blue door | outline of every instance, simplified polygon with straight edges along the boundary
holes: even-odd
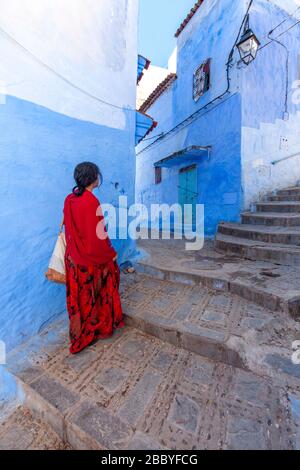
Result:
[[[190,225],[194,228],[196,224],[196,206],[198,198],[197,177],[197,165],[193,165],[188,167],[184,168],[179,171],[179,204],[182,206],[182,210],[184,214],[184,205],[188,204],[192,206],[192,211],[188,216],[185,221],[186,224]]]

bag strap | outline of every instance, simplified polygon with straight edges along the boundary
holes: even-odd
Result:
[[[64,217],[63,215],[62,221],[60,225],[59,233],[61,234],[63,231],[64,221]]]

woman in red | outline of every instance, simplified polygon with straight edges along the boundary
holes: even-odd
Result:
[[[117,255],[107,235],[104,219],[98,199],[94,195],[92,191],[102,183],[102,175],[97,165],[89,162],[85,162],[77,166],[74,173],[76,185],[72,193],[66,198],[64,206],[64,218],[67,248],[65,257],[66,271],[67,305],[70,323],[70,352],[75,355],[97,339],[103,339],[111,336],[115,328],[119,328],[124,326],[122,310],[119,294],[120,271],[117,262]]]

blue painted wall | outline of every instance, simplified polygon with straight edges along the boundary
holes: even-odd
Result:
[[[299,73],[300,27],[299,25],[280,39],[290,51],[289,60],[288,116],[284,116],[284,101],[286,77],[285,65],[286,52],[280,45],[273,43],[259,51],[256,60],[247,68],[241,61],[236,47],[230,69],[230,92],[215,104],[202,111],[197,119],[156,142],[149,140],[137,146],[137,180],[136,197],[150,206],[151,202],[160,203],[173,203],[178,201],[178,168],[163,170],[163,182],[159,185],[154,185],[154,163],[191,145],[212,146],[211,161],[197,160],[199,202],[205,204],[205,235],[213,236],[220,221],[239,222],[241,211],[248,208],[268,191],[294,184],[300,177],[300,112],[298,103],[293,103],[293,82],[300,79]],[[226,66],[230,51],[236,40],[250,0],[206,0],[178,38],[177,51],[177,79],[172,85],[147,111],[159,124],[149,137],[167,132],[195,112],[226,91],[227,87]],[[250,12],[250,24],[263,46],[269,41],[268,32],[286,19],[282,26],[274,32],[274,37],[295,23],[300,16],[292,19],[287,13],[294,13],[297,7],[296,3],[283,0],[254,0]],[[196,104],[193,99],[193,75],[198,66],[210,57],[211,60],[211,87]],[[274,167],[271,162],[292,153],[298,144],[298,157]],[[282,137],[288,137],[289,150],[281,149]]]
[[[102,204],[109,203],[118,207],[120,195],[127,196],[129,205],[134,202],[135,168],[135,146],[138,0],[89,0],[89,9],[84,2],[78,2],[76,9],[71,2],[44,0],[42,8],[37,2],[19,0],[1,1],[1,27],[6,32],[0,36],[1,74],[1,90],[6,96],[0,96],[0,183],[1,190],[0,219],[2,233],[0,249],[1,272],[0,277],[0,341],[4,341],[8,352],[34,335],[60,315],[67,317],[65,301],[65,287],[48,283],[44,276],[57,236],[65,198],[74,187],[73,172],[76,165],[86,159],[98,163],[104,176],[104,184],[96,194]],[[17,397],[16,385],[0,364],[0,400]],[[131,256],[134,246],[130,240],[113,241],[121,262]]]
[[[56,238],[61,218],[64,199],[74,185],[72,176],[75,165],[83,160],[92,160],[99,164],[104,176],[104,184],[97,194],[101,201],[118,204],[118,195],[124,193],[132,203],[134,196],[134,181],[135,175],[133,146],[134,132],[134,118],[132,112],[127,115],[126,130],[118,130],[67,117],[31,103],[7,96],[6,105],[0,107],[0,143],[1,161],[0,184],[1,189],[0,214],[2,237],[0,256],[2,269],[0,274],[1,322],[1,338],[6,344],[9,350],[37,331],[42,324],[50,318],[65,311],[65,294],[64,287],[52,285],[44,279],[44,275]],[[114,244],[120,255],[120,260],[129,255],[132,247],[130,241],[118,242]],[[122,155],[127,157],[119,161]]]
[[[144,176],[143,183],[147,177],[146,186],[141,188],[141,179],[139,186],[140,190],[138,194],[139,202],[145,203],[150,210],[150,203],[165,203],[172,204],[178,202],[179,169],[193,163],[197,163],[198,179],[198,203],[205,204],[205,235],[214,235],[219,220],[228,220],[235,221],[239,219],[242,200],[241,185],[241,168],[240,164],[241,144],[241,111],[240,96],[236,94],[215,108],[207,112],[193,124],[189,126],[177,141],[176,136],[148,152],[138,156],[138,168]],[[154,185],[154,173],[153,164],[163,155],[169,155],[171,147],[175,148],[178,144],[184,149],[191,145],[207,146],[212,145],[211,157],[201,156],[199,160],[190,160],[172,169],[162,168],[162,184]]]
[[[150,207],[151,202],[158,203],[178,203],[178,167],[171,169],[163,169],[161,185],[154,185],[154,163],[191,145],[213,146],[209,161],[206,157],[187,162],[183,167],[196,162],[198,171],[198,203],[205,204],[205,233],[209,236],[213,235],[220,220],[239,221],[242,203],[241,164],[241,102],[237,84],[237,75],[235,70],[232,74],[231,92],[213,106],[203,110],[197,118],[183,128],[151,145],[151,141],[143,142],[137,149],[137,185],[136,196],[138,200],[145,203]],[[177,65],[177,79],[172,85],[147,111],[159,124],[149,138],[169,130],[216,97],[222,94],[227,88],[226,65],[229,53],[235,41],[244,13],[244,2],[224,0],[220,8],[220,2],[214,0],[203,3],[197,14],[178,38]],[[196,103],[193,99],[193,73],[207,58],[211,58],[211,88]]]

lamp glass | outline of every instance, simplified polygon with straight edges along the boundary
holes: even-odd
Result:
[[[244,33],[244,34],[240,41],[237,45],[241,58],[246,65],[247,63],[247,65],[255,59],[257,54],[258,50],[260,44],[254,33],[250,30],[249,30]]]

